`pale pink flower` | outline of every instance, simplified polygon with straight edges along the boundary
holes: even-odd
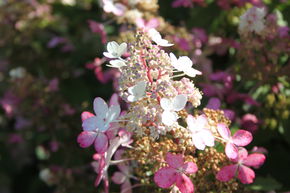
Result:
[[[96,115],[91,114],[87,112],[84,112],[82,116],[83,123],[82,126],[84,131],[79,135],[77,140],[81,147],[85,148],[90,146],[94,143],[95,148],[98,153],[103,153],[107,150],[108,144],[108,138],[105,132],[110,128],[110,124],[118,118],[121,110],[119,105],[111,105],[110,108],[108,106],[105,101],[102,98],[98,97],[94,99],[94,110]]]
[[[222,138],[226,141],[226,143],[225,152],[228,158],[232,159],[236,159],[238,156],[238,147],[241,146],[245,146],[249,144],[251,142],[253,138],[251,133],[245,130],[239,130],[232,136],[231,137],[231,133],[228,127],[224,124],[221,123],[217,125],[217,129]]]
[[[142,28],[143,30],[147,31],[152,28],[156,28],[158,27],[160,23],[159,23],[158,19],[154,18],[153,18],[146,22],[145,20],[141,18],[137,18],[136,21],[135,21],[138,28]]]
[[[263,154],[259,153],[255,153],[248,155],[248,153],[246,149],[242,148],[240,148],[236,159],[234,159],[230,160],[236,163],[236,164],[229,165],[222,168],[221,169],[217,174],[216,178],[221,181],[226,182],[230,180],[237,175],[237,178],[244,184],[248,184],[252,183],[255,177],[255,172],[250,168],[249,167],[259,168],[264,162],[266,158]]]
[[[172,186],[174,184],[177,186],[181,193],[193,193],[194,191],[194,186],[192,182],[189,177],[184,174],[191,174],[196,173],[198,169],[196,164],[192,162],[186,162],[184,163],[183,155],[181,154],[175,155],[171,153],[167,153],[166,157],[166,161],[169,166],[168,167],[164,167],[160,169],[156,172],[154,176],[154,180],[157,185],[162,188],[168,188]]]
[[[214,146],[214,137],[210,130],[208,128],[208,123],[206,117],[203,115],[201,115],[197,117],[196,118],[191,115],[189,115],[186,120],[187,121],[188,129],[190,130],[192,138],[192,141],[196,148],[200,150],[204,150],[206,146],[210,146],[210,147]]]
[[[125,11],[126,11],[126,7],[123,4],[119,3],[114,3],[113,0],[102,0],[103,6],[104,11],[108,13],[112,13],[117,16],[121,16],[124,15]]]

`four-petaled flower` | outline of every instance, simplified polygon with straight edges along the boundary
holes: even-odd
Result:
[[[94,111],[96,115],[94,115],[91,113],[87,112],[83,112],[82,115],[83,124],[82,125],[84,131],[79,135],[77,140],[81,147],[85,148],[90,146],[94,143],[95,150],[99,153],[103,153],[107,150],[108,144],[108,138],[106,134],[105,133],[109,128],[111,123],[116,120],[119,116],[121,110],[119,105],[111,105],[110,108],[108,106],[105,101],[102,98],[98,97],[94,99]]]
[[[192,141],[196,148],[200,150],[204,150],[206,145],[211,147],[214,146],[214,137],[210,130],[206,127],[208,127],[208,123],[206,117],[203,115],[201,115],[197,117],[196,118],[191,115],[189,115],[186,120],[187,121],[188,129],[191,131]]]
[[[196,173],[198,169],[196,164],[192,162],[186,162],[184,163],[183,155],[181,154],[176,155],[169,153],[167,153],[166,157],[166,161],[169,166],[168,167],[164,167],[160,169],[156,172],[154,176],[154,180],[157,185],[162,188],[167,188],[171,187],[174,183],[177,186],[181,193],[193,193],[194,191],[194,186],[192,182],[189,177],[184,174],[191,174]]]
[[[239,130],[232,136],[231,137],[231,133],[228,127],[224,124],[221,123],[217,125],[217,129],[222,138],[226,141],[226,143],[225,152],[228,158],[232,159],[236,159],[238,156],[238,147],[236,146],[245,146],[249,144],[252,140],[252,138],[253,138],[251,133],[245,130]]]
[[[125,43],[121,43],[120,46],[117,42],[113,41],[107,44],[107,52],[102,53],[108,58],[120,58],[127,50],[127,44]]]
[[[266,158],[263,154],[259,153],[255,153],[248,155],[248,153],[246,149],[242,148],[240,148],[238,153],[238,157],[235,159],[230,160],[236,163],[236,164],[229,165],[222,168],[221,169],[217,174],[216,178],[222,182],[226,182],[230,180],[237,175],[238,179],[244,184],[248,184],[252,183],[255,177],[255,173],[250,167],[258,168],[259,167],[263,164]]]
[[[186,56],[182,56],[177,59],[175,55],[172,53],[170,53],[170,56],[171,62],[174,68],[178,69],[177,70],[182,72],[188,76],[193,77],[195,77],[196,75],[200,75],[203,74],[199,71],[193,68],[192,67],[193,64],[191,60]]]
[[[160,101],[160,104],[162,108],[164,111],[162,114],[162,123],[168,126],[170,126],[172,125],[177,121],[178,117],[177,113],[174,111],[178,111],[182,110],[185,106],[187,102],[187,95],[181,94],[182,95],[178,95],[172,99],[164,98],[163,97]]]

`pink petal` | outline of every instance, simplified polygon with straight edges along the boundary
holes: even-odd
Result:
[[[94,116],[95,115],[89,112],[86,111],[82,113],[81,116],[82,121],[84,121],[84,120]]]
[[[154,181],[159,187],[164,188],[168,188],[176,181],[177,175],[176,170],[170,167],[165,167],[160,169],[155,173],[154,177]]]
[[[132,193],[132,187],[131,183],[129,179],[127,179],[121,186],[121,193]]]
[[[248,184],[252,183],[255,177],[255,172],[251,169],[245,166],[243,166],[241,165],[238,170],[238,177],[243,184]]]
[[[109,103],[110,106],[115,105],[119,105],[119,103],[118,98],[119,100],[118,94],[114,93],[111,97]]]
[[[176,155],[169,152],[168,152],[166,156],[166,161],[169,165],[170,167],[178,169],[177,168],[183,167],[182,166],[184,162],[183,156],[182,154],[178,154]]]
[[[98,169],[98,175],[95,181],[95,187],[97,187],[100,183],[101,181],[104,177],[106,171],[105,170],[105,164],[106,166],[105,158],[103,157],[99,160],[98,164],[99,168]]]
[[[86,131],[84,131],[78,135],[77,142],[79,143],[80,147],[84,148],[88,147],[93,144],[96,138],[97,134],[96,132]]]
[[[226,182],[232,179],[235,175],[236,171],[237,171],[238,167],[237,165],[228,165],[230,166],[226,166],[222,168],[221,169],[217,174],[216,177],[219,181]]]
[[[121,184],[124,183],[127,177],[122,173],[120,172],[115,172],[112,177],[112,181],[117,184]]]
[[[236,144],[238,146],[245,146],[249,144],[252,140],[253,138],[251,133],[245,130],[238,130],[233,136],[232,138],[235,145]]]
[[[189,177],[188,177],[184,174],[182,174],[177,176],[176,185],[179,189],[180,192],[183,193],[193,193],[194,191],[194,186],[192,182]]]
[[[243,160],[247,158],[248,156],[248,152],[245,148],[241,147],[240,147],[238,151],[238,160]]]
[[[197,172],[198,168],[196,164],[192,162],[186,162],[182,167],[182,168],[184,172],[185,173],[189,174],[193,174],[193,173]]]
[[[219,133],[221,136],[222,137],[227,140],[229,140],[229,139],[231,135],[231,133],[229,129],[225,124],[220,123],[217,125],[217,129]]]
[[[228,158],[233,159],[234,159],[234,160],[238,158],[238,148],[232,143],[227,143],[226,145],[225,152]]]
[[[256,153],[252,153],[254,154],[250,154],[247,158],[243,160],[243,164],[247,166],[251,166],[257,168],[261,166],[265,162],[266,156],[264,154]]]
[[[95,150],[99,153],[101,154],[105,152],[107,150],[108,146],[108,140],[107,136],[103,133],[99,132],[96,138],[94,146],[95,146]]]

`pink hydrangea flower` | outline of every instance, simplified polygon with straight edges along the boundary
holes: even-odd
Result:
[[[259,153],[255,153],[248,155],[248,153],[246,149],[242,148],[241,147],[238,153],[238,157],[236,159],[232,159],[232,161],[236,163],[236,164],[229,165],[222,168],[217,174],[216,178],[221,181],[226,182],[230,180],[237,175],[237,178],[244,184],[248,184],[252,183],[255,177],[255,172],[250,168],[249,167],[257,168],[261,166],[264,162],[266,158],[263,154]]]
[[[186,120],[187,121],[188,129],[191,131],[192,141],[196,148],[200,150],[204,150],[206,146],[210,146],[210,147],[214,146],[214,137],[210,130],[207,128],[208,124],[206,117],[202,115],[197,117],[196,118],[190,115],[189,115]]]
[[[184,174],[191,174],[196,173],[198,169],[196,164],[192,162],[186,162],[184,163],[183,155],[181,154],[175,155],[171,153],[167,153],[166,157],[166,161],[169,166],[168,167],[164,167],[160,169],[156,172],[154,176],[154,180],[157,185],[162,188],[168,188],[172,186],[174,184],[177,186],[181,193],[193,193],[194,191],[194,186],[192,182],[189,177]]]
[[[92,113],[84,112],[82,115],[83,124],[82,125],[84,131],[79,135],[77,140],[81,147],[85,148],[90,146],[94,143],[95,150],[99,153],[103,153],[107,150],[108,144],[108,138],[106,134],[105,133],[110,127],[112,122],[113,122],[119,117],[120,113],[121,110],[119,105],[112,105],[109,107],[103,99],[99,97],[97,97],[94,101],[94,110],[96,115],[90,114]]]
[[[228,158],[232,159],[236,159],[238,156],[238,147],[241,146],[245,146],[249,144],[251,142],[253,138],[251,133],[245,130],[239,130],[232,136],[231,137],[231,133],[228,127],[224,124],[221,123],[217,125],[217,129],[222,138],[226,141],[226,143],[225,152]]]

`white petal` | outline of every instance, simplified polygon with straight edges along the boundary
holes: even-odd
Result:
[[[204,150],[205,149],[205,145],[200,135],[197,133],[198,134],[194,134],[192,137],[193,144],[194,144],[196,148],[200,150]]]
[[[182,95],[177,95],[173,100],[173,109],[174,111],[178,111],[182,110],[185,106],[187,102],[187,95],[181,94]]]
[[[111,67],[119,68],[125,66],[127,66],[125,62],[121,60],[117,60],[119,59],[115,60],[111,60],[109,63],[113,66]]]
[[[117,42],[113,41],[112,41],[108,43],[107,46],[107,51],[110,53],[116,52],[118,50],[119,44]]]
[[[127,50],[127,44],[125,43],[121,43],[118,49],[118,51],[119,55],[123,55]]]
[[[173,105],[171,100],[167,98],[163,98],[160,100],[160,104],[163,110],[165,110],[169,111],[173,110],[173,106],[172,108]]]
[[[194,76],[199,75],[203,74],[199,71],[193,68],[189,68],[187,69],[183,72],[187,75],[191,77],[196,77]]]
[[[178,118],[178,116],[175,112],[165,111],[162,113],[162,123],[168,126],[170,126],[174,124],[177,120]]]
[[[128,98],[127,98],[129,102],[133,102],[138,100],[144,97],[146,88],[146,83],[145,81],[141,81],[139,82],[135,85],[133,86],[128,88],[128,93],[130,94]]]
[[[112,53],[107,52],[103,52],[103,55],[108,58],[114,58],[116,57],[111,54]]]
[[[171,61],[171,63],[177,63],[178,60],[177,60],[176,56],[172,53],[169,54]]]
[[[127,99],[129,102],[133,102],[137,101],[137,98],[133,95],[129,95],[127,98]]]
[[[112,105],[109,109],[106,116],[106,124],[108,124],[118,118],[120,114],[121,110],[119,105]]]
[[[213,147],[214,145],[214,137],[210,131],[205,129],[204,130],[200,132],[203,140],[206,146],[208,146]]]
[[[193,63],[192,62],[190,58],[186,56],[182,56],[180,57],[179,57],[178,61],[181,65],[183,69],[186,69],[191,68]]]
[[[98,97],[94,99],[94,104],[93,102],[94,110],[94,111],[97,117],[101,118],[105,118],[106,115],[108,111],[108,106],[107,104],[102,98]]]

